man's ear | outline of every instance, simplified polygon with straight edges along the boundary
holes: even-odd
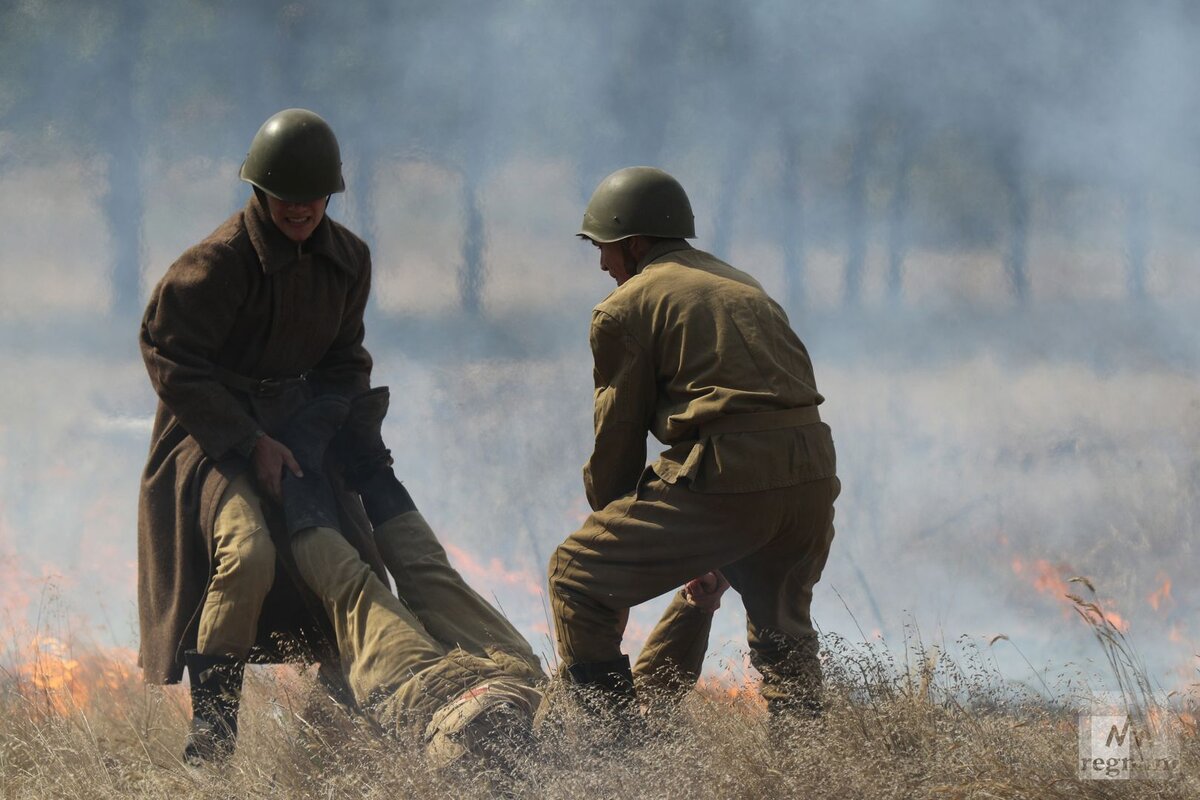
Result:
[[[653,245],[651,240],[641,235],[637,235],[621,241],[623,254],[632,261],[631,270],[637,266],[649,251]]]

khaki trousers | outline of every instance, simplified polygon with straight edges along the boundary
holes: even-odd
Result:
[[[820,669],[810,611],[813,590],[825,565],[833,536],[833,503],[841,488],[836,476],[773,490],[735,494],[702,494],[682,484],[669,485],[648,470],[637,490],[594,513],[552,555],[549,570],[550,598],[560,653],[566,663],[607,661],[621,656],[621,640],[631,607],[662,594],[709,570],[721,569],[744,602],[752,661],[764,676],[764,697],[783,700],[792,692],[784,683],[820,684]]]
[[[445,551],[421,513],[415,510],[392,518],[375,529],[374,538],[385,565],[395,581],[396,591],[432,638],[446,647],[459,647],[469,653],[513,662],[507,665],[511,672],[524,671],[531,682],[543,678],[542,665],[528,642],[502,614],[470,587],[450,564]]]
[[[274,582],[276,552],[268,531],[260,497],[250,475],[246,473],[231,482],[220,499],[214,525],[214,570],[200,615],[197,637],[197,651],[202,654],[244,659],[255,642],[259,617],[263,603]]]
[[[440,599],[453,598],[458,604],[453,608],[438,608],[424,612],[431,625],[456,632],[457,640],[437,640],[419,617],[381,582],[337,530],[313,527],[295,534],[292,543],[296,564],[305,582],[320,597],[334,628],[342,667],[356,700],[386,726],[425,725],[438,708],[481,683],[501,684],[505,691],[521,696],[532,709],[541,699],[533,684],[542,674],[522,658],[490,657],[493,652],[510,654],[531,650],[515,630],[495,623],[496,612],[463,587],[451,587],[452,579],[443,572],[450,566],[430,568],[436,579],[427,584],[409,574],[404,577],[409,589],[432,607]],[[487,624],[449,626],[454,615],[487,619]],[[408,565],[406,550],[403,559],[395,561],[396,567]]]

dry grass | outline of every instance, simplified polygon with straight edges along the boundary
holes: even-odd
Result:
[[[708,684],[658,720],[650,740],[618,751],[582,747],[570,736],[541,741],[536,752],[525,753],[523,776],[506,784],[428,773],[412,743],[386,737],[320,695],[311,674],[285,666],[249,670],[239,751],[225,768],[196,771],[178,761],[188,722],[186,690],[143,686],[125,651],[70,652],[53,639],[8,649],[0,677],[0,796],[5,798],[204,797],[488,797],[504,791],[523,797],[692,797],[963,798],[1200,797],[1200,748],[1193,729],[1181,724],[1178,773],[1170,780],[1098,781],[1077,779],[1077,711],[1082,676],[1061,675],[1056,686],[1025,687],[1000,675],[986,645],[975,647],[965,637],[950,653],[922,642],[915,628],[901,648],[826,637],[827,713],[820,723],[771,724],[753,692],[730,692]],[[1190,722],[1177,697],[1155,699],[1129,643],[1081,596],[1075,606],[1097,636],[1127,706],[1178,722]]]

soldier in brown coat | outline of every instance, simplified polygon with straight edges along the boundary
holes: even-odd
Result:
[[[685,242],[695,235],[691,206],[679,182],[659,169],[636,167],[616,171],[601,183],[590,200],[580,234],[599,247],[601,266],[619,285],[593,312],[590,334],[595,376],[595,446],[583,476],[593,514],[553,554],[549,569],[550,597],[565,673],[574,684],[602,687],[614,706],[628,705],[634,691],[628,660],[620,652],[628,609],[698,575],[718,570],[741,596],[747,612],[751,659],[764,678],[762,691],[772,712],[798,707],[808,714],[818,712],[821,677],[816,636],[809,613],[813,587],[822,573],[833,535],[833,503],[839,492],[832,435],[816,410],[820,402],[809,356],[779,307],[752,277]],[[649,431],[668,447],[652,465],[646,467],[646,438]]]
[[[371,267],[367,245],[324,213],[329,195],[344,190],[337,139],[325,121],[312,112],[293,108],[269,118],[255,137],[240,176],[256,188],[245,207],[173,264],[154,290],[142,321],[139,346],[159,402],[139,502],[139,572],[140,662],[148,683],[177,683],[188,666],[194,706],[193,730],[184,755],[193,762],[228,754],[234,740],[243,662],[253,653],[278,660],[281,648],[298,644],[320,659],[333,655],[320,649],[333,637],[318,602],[299,591],[287,553],[276,549],[270,533],[279,527],[278,499],[282,473],[299,469],[290,451],[277,440],[281,424],[315,392],[357,395],[369,389],[372,360],[363,346],[363,315],[370,287]],[[339,484],[338,490],[344,533],[385,582],[387,574],[371,539],[371,528],[356,497]]]

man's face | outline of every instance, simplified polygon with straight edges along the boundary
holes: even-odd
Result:
[[[592,242],[600,251],[600,265],[602,270],[608,272],[620,287],[635,273],[636,265],[624,242],[618,241],[609,243]]]
[[[302,203],[287,202],[267,195],[268,210],[273,223],[291,240],[298,243],[303,242],[310,237],[323,218],[328,199],[324,197]]]

